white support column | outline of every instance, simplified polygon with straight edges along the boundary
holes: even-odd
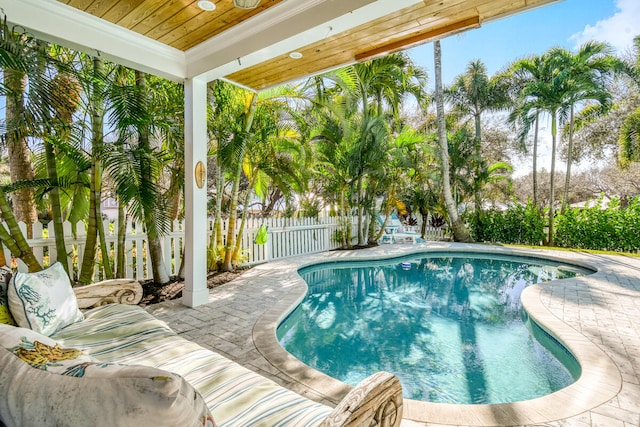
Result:
[[[207,82],[203,76],[185,80],[184,86],[185,100],[185,227],[184,241],[185,283],[182,300],[183,304],[192,307],[208,303],[208,291],[206,279],[207,228],[207,194],[206,187],[207,143],[206,125],[207,91]],[[200,161],[205,166],[201,189],[196,183],[196,167]]]

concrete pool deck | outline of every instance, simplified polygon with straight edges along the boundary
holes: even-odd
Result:
[[[254,267],[235,280],[210,290],[209,303],[193,309],[184,306],[178,301],[170,301],[147,307],[148,311],[166,322],[179,334],[221,354],[309,398],[334,406],[349,389],[346,385],[306,366],[283,350],[275,340],[275,328],[292,307],[306,294],[306,285],[296,273],[299,267],[332,260],[375,259],[400,256],[417,252],[446,250],[487,252],[545,257],[595,268],[597,272],[589,276],[552,282],[527,288],[521,299],[531,317],[571,350],[582,365],[583,374],[576,383],[549,396],[528,401],[498,405],[449,405],[405,400],[403,426],[424,426],[455,425],[462,426],[503,425],[640,427],[640,258],[591,254],[579,252],[508,248],[495,246],[429,242],[416,245],[388,245],[359,251],[337,251],[287,259]]]

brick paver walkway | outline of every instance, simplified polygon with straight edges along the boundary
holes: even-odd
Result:
[[[148,307],[148,311],[166,322],[179,334],[227,357],[303,395],[326,404],[333,405],[336,399],[325,395],[321,385],[314,390],[294,375],[288,375],[276,366],[279,362],[259,341],[265,336],[259,329],[264,327],[269,312],[286,301],[294,302],[300,295],[300,279],[295,272],[299,266],[323,260],[384,255],[395,256],[427,248],[431,249],[464,248],[523,253],[523,251],[494,247],[440,243],[429,243],[421,245],[391,245],[360,251],[327,253],[295,258],[256,266],[234,281],[211,290],[208,304],[195,308],[187,308],[178,301],[170,301]],[[534,250],[529,252],[591,265],[599,269],[596,274],[569,281],[564,281],[544,286],[539,299],[558,318],[601,348],[614,362],[622,377],[622,386],[618,394],[608,402],[573,417],[536,425],[563,427],[567,426],[640,427],[640,259],[622,256],[609,256],[580,253]],[[439,424],[408,421],[403,421],[403,426],[434,426]],[[266,330],[267,340],[271,332]]]

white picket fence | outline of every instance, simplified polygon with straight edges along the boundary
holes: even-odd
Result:
[[[357,218],[353,217],[344,218],[327,217],[319,219],[309,218],[298,219],[288,218],[250,219],[245,222],[241,245],[243,264],[248,266],[294,256],[322,252],[339,248],[340,244],[336,237],[337,231],[342,229],[341,221],[352,221],[352,230],[356,230]],[[126,269],[125,277],[143,280],[153,277],[149,260],[146,235],[141,225],[128,221],[126,227],[125,249]],[[55,238],[52,223],[46,228],[39,222],[33,225],[33,238],[27,240],[38,260],[42,265],[48,265],[58,258],[55,245]],[[181,263],[184,231],[184,222],[174,221],[170,232],[164,236],[162,244],[167,272],[171,275],[177,275]],[[83,257],[86,239],[86,225],[80,221],[73,228],[71,223],[65,221],[64,226],[66,246],[76,280]],[[112,265],[117,243],[117,222],[104,221],[105,238]],[[266,244],[260,245],[255,243],[256,234],[263,223],[268,227],[268,240]],[[94,281],[103,279],[102,255],[98,249]],[[444,238],[443,231],[429,228],[426,238],[431,241]],[[20,271],[27,271],[26,266],[18,259],[13,259],[14,266]],[[228,221],[222,221],[223,241],[227,239]],[[207,234],[207,243],[212,235],[213,220],[209,220]],[[12,259],[8,250],[4,248],[6,260]],[[26,225],[21,223],[20,226],[26,236]],[[356,237],[352,236],[352,243],[356,244]]]

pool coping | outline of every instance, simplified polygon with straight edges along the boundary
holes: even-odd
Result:
[[[565,346],[580,363],[582,370],[581,376],[571,385],[549,395],[534,399],[512,403],[475,405],[434,403],[405,399],[403,418],[420,422],[455,425],[494,426],[499,425],[509,426],[550,422],[575,416],[600,406],[615,397],[621,391],[623,379],[620,370],[605,352],[579,332],[554,315],[541,300],[544,286],[560,286],[582,280],[570,278],[527,287],[521,297],[523,305],[531,319]],[[497,254],[542,258],[590,268],[597,272],[585,277],[596,280],[605,274],[606,265],[581,257],[579,253],[572,252],[570,261],[562,253],[546,250],[467,244],[431,243],[413,245],[410,249],[405,245],[392,245],[376,252],[358,251],[336,252],[308,256],[265,264],[270,270],[269,281],[286,284],[290,291],[259,317],[252,330],[253,342],[259,352],[275,369],[330,401],[336,404],[349,392],[350,386],[310,367],[294,357],[281,347],[276,338],[276,328],[306,295],[307,285],[296,272],[301,268],[322,263],[345,260],[361,261],[382,259],[424,253],[445,251],[478,253],[490,251]]]

